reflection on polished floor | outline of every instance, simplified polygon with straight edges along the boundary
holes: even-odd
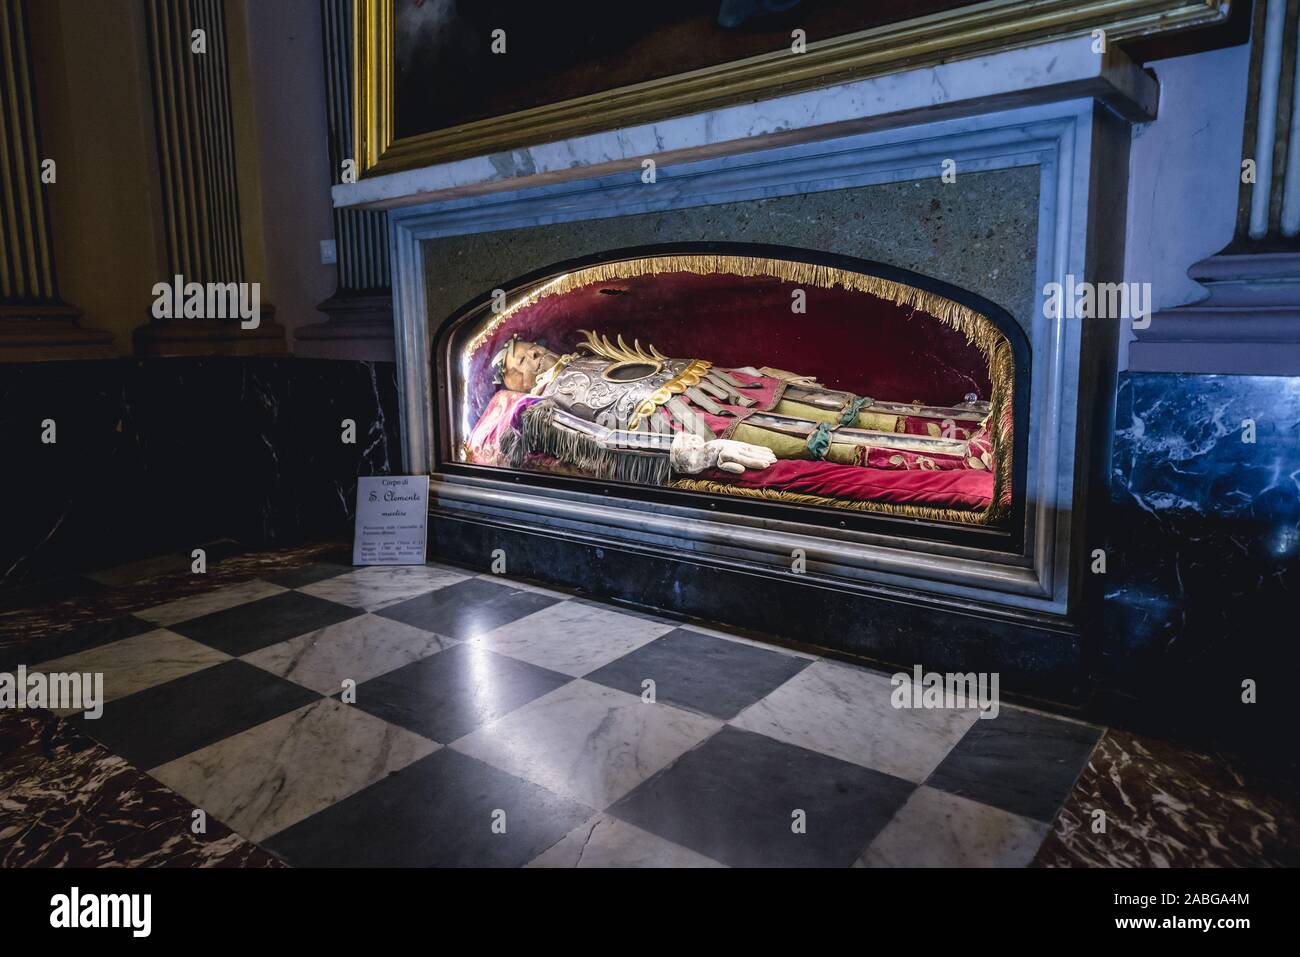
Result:
[[[888,674],[499,577],[443,565],[354,569],[311,549],[233,557],[208,579],[123,572],[73,583],[56,603],[0,614],[0,670],[103,671],[107,704],[101,719],[12,710],[0,712],[0,863],[11,865],[194,864],[256,866],[414,865],[421,866],[1008,866],[1107,863],[1295,863],[1285,802],[1241,801],[1228,778],[1217,797],[1200,795],[1195,820],[1158,795],[1177,791],[1180,767],[1200,757],[1090,725],[1005,704],[993,720],[968,709],[894,709]],[[1104,835],[1088,827],[1098,806],[1113,817]],[[207,832],[193,833],[194,809],[206,814]]]

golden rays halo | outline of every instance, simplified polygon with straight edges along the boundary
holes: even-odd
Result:
[[[627,346],[621,334],[616,337],[617,346],[605,336],[600,336],[591,330],[577,330],[584,337],[578,348],[586,348],[595,355],[618,362],[636,362],[655,364],[666,361],[670,358],[662,354],[651,344],[645,351],[640,345],[639,339],[635,339],[632,347]]]

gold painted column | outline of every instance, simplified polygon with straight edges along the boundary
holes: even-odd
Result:
[[[392,360],[394,335],[387,240],[387,217],[385,212],[335,208],[333,216],[337,261],[337,288],[333,295],[317,307],[329,317],[327,321],[297,328],[298,354],[327,355],[335,357]],[[328,119],[328,151],[332,182],[339,182],[344,161],[352,158],[351,48],[352,42],[352,0],[320,0]]]
[[[80,327],[80,310],[61,300],[57,286],[54,253],[45,189],[54,188],[41,182],[43,156],[39,139],[38,104],[31,61],[25,0],[0,0],[0,361],[12,362],[106,357],[112,354],[112,333]]]
[[[1221,253],[1300,250],[1300,154],[1300,70],[1296,59],[1300,43],[1300,0],[1259,0],[1255,7],[1242,157],[1255,163],[1256,182],[1240,184],[1238,214],[1234,241]]]
[[[234,140],[225,12],[222,0],[144,0],[162,205],[166,272],[156,280],[171,283],[178,274],[185,283],[246,283]],[[140,355],[240,355],[285,353],[285,330],[273,320],[274,308],[263,300],[259,327],[242,330],[238,319],[200,319],[156,318],[135,332],[135,350]],[[194,52],[195,30],[202,30],[206,52]]]

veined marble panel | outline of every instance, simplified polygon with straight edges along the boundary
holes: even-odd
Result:
[[[455,644],[455,640],[382,617],[367,614],[331,625],[245,655],[242,660],[327,696],[341,691],[343,681],[350,679],[358,683],[389,672]]]
[[[1253,770],[1227,755],[1209,755],[1111,729],[1100,742],[1034,862],[1037,867],[1300,867],[1300,795],[1284,770],[1272,775]],[[1097,830],[1098,811],[1104,815],[1104,830]]]
[[[1300,647],[1291,637],[1300,577],[1300,377],[1144,373],[1122,375],[1118,395],[1106,544],[1105,631],[1102,646],[1102,685],[1143,700],[1146,712],[1164,722],[1168,733],[1188,734],[1268,755],[1291,749],[1284,730],[1290,719],[1290,690],[1281,678],[1300,667]],[[1254,684],[1254,704],[1245,703],[1246,681]]]
[[[579,677],[589,673],[675,628],[674,624],[657,622],[604,608],[569,601],[558,603],[477,637],[473,641],[494,651],[552,670]]]
[[[606,814],[600,814],[579,826],[527,865],[531,868],[715,868],[725,866],[709,858]]]
[[[927,777],[978,719],[976,709],[898,709],[890,701],[895,688],[888,677],[865,669],[821,659],[744,712],[731,724],[793,744],[919,783]]]
[[[1048,831],[1047,824],[939,790],[923,786],[917,789],[863,855],[858,864],[869,867],[1022,867],[1030,864]]]
[[[254,600],[284,593],[287,589],[269,582],[254,579],[250,581],[207,592],[136,612],[135,616],[162,626],[172,625],[216,612],[227,610]]]
[[[332,699],[321,700],[151,770],[152,775],[252,841],[262,840],[335,803],[438,749],[439,745]]]
[[[379,566],[362,569],[303,586],[299,591],[338,603],[371,611],[456,583],[469,577],[473,573],[435,564],[392,567]]]
[[[664,705],[651,705],[634,696],[578,679],[453,743],[452,748],[594,808],[603,809],[721,727],[721,722]]]
[[[164,629],[159,629],[32,666],[28,671],[47,673],[103,673],[103,701],[108,702],[222,662],[230,656],[217,650]],[[55,712],[62,715],[73,714],[85,709],[60,709]]]
[[[216,820],[210,820],[206,833],[196,835],[192,829],[194,806],[120,757],[77,732],[70,724],[36,712],[0,710],[0,791],[0,866],[81,867],[111,866],[280,867],[281,863]]]

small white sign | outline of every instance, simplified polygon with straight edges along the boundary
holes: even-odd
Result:
[[[358,483],[353,565],[386,565],[421,564],[425,563],[428,513],[428,475],[418,476],[394,476],[360,477]]]

